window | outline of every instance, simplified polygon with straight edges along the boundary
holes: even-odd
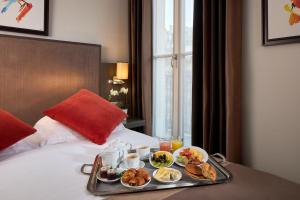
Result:
[[[153,0],[153,42],[154,46],[153,51],[153,93],[153,131],[155,136],[161,137],[182,136],[186,145],[191,144],[191,129],[192,83],[192,44],[193,22],[193,6],[194,0]]]

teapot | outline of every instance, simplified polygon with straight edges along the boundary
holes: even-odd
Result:
[[[119,140],[116,140],[110,144],[103,152],[99,154],[101,156],[102,160],[102,165],[105,166],[111,166],[112,168],[116,168],[126,157],[128,153],[128,151],[132,149],[132,145],[128,143],[125,143]]]
[[[118,163],[122,162],[126,157],[128,153],[128,151],[132,149],[132,145],[128,143],[123,142],[117,139],[118,140],[116,140],[112,143],[111,144],[109,148],[110,148],[119,153],[120,157],[119,155]]]

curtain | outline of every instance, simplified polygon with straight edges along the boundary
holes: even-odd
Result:
[[[131,85],[131,104],[129,112],[129,117],[135,118],[144,119],[146,123],[145,125],[144,132],[149,135],[151,135],[152,127],[152,0],[129,0],[129,64],[130,68],[129,73]]]
[[[225,155],[229,161],[241,162],[241,78],[242,38],[242,0],[194,0],[194,21],[193,44],[193,100],[192,127],[192,141],[193,145],[200,146],[207,150],[210,154],[219,152]]]

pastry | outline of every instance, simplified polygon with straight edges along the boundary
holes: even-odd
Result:
[[[146,182],[150,181],[151,178],[147,170],[143,169],[137,169],[139,170],[133,169],[129,169],[123,174],[122,178],[122,182],[125,183],[129,184],[131,186],[141,186],[145,184]]]
[[[142,177],[146,182],[150,180],[151,178],[148,172],[146,171],[148,170],[142,169],[138,169],[137,172],[136,176]]]
[[[202,171],[204,177],[210,179],[210,180],[215,181],[217,177],[216,169],[215,171],[214,167],[207,163],[205,163],[201,165]]]
[[[189,173],[199,176],[202,176],[202,168],[198,165],[192,164],[190,163],[186,165],[185,168]]]
[[[137,186],[137,178],[133,177],[135,178],[130,179],[128,183],[130,186]]]
[[[145,184],[146,182],[144,178],[143,177],[139,177],[139,176],[135,178],[137,183],[137,186],[141,186]]]
[[[211,165],[207,163],[204,163],[200,165],[197,165],[190,163],[185,166],[186,171],[193,175],[194,175],[200,178],[201,177],[203,176],[204,178],[209,179],[213,181],[215,181],[217,177],[217,174],[215,168]]]

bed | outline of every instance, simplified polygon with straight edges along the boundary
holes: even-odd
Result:
[[[16,37],[8,36],[0,36],[0,93],[0,107],[4,108],[26,122],[33,125],[43,118],[42,111],[47,108],[54,105],[80,89],[85,88],[99,94],[100,81],[101,46],[97,45]],[[80,173],[80,169],[83,163],[93,163],[94,157],[112,142],[117,140],[137,145],[146,143],[153,147],[157,147],[157,139],[123,128],[113,131],[105,144],[97,145],[87,140],[83,139],[55,144],[48,144],[35,149],[10,156],[0,162],[0,199],[7,200],[27,199],[32,200],[90,200],[103,198],[94,196],[87,191],[86,186],[89,177]],[[226,167],[232,172],[234,178],[231,183],[216,186],[145,193],[130,195],[124,195],[108,197],[110,199],[202,199],[300,199],[299,185],[269,174],[257,171],[232,163],[227,163]],[[59,130],[54,133],[60,134]]]
[[[155,139],[145,135],[126,129],[124,129],[111,135],[106,145],[96,145],[86,140],[70,143],[65,143],[54,145],[50,145],[21,154],[0,162],[0,199],[11,200],[21,199],[36,200],[46,199],[47,200],[69,199],[76,200],[103,199],[89,194],[86,188],[87,182],[89,177],[80,173],[80,169],[83,163],[93,163],[95,156],[101,152],[109,143],[117,138],[124,142],[129,142],[134,145],[143,144],[145,141],[150,142],[155,148]]]

